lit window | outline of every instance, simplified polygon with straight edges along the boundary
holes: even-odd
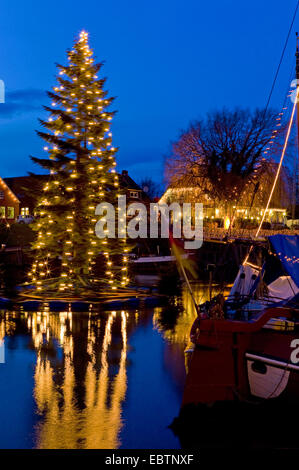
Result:
[[[138,191],[130,191],[130,197],[135,198],[139,198],[139,194]]]
[[[7,207],[7,218],[9,219],[13,219],[14,217],[14,207]]]
[[[22,207],[21,210],[21,215],[24,216],[29,215],[29,208],[27,207]]]
[[[2,191],[0,191],[0,199],[4,199],[4,192]]]
[[[5,218],[5,206],[0,206],[0,218]]]

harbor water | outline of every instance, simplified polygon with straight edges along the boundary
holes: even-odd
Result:
[[[70,311],[55,313],[46,308],[40,312],[18,311],[0,311],[0,337],[3,360],[0,364],[0,448],[84,449],[88,448],[105,449],[130,448],[180,448],[180,442],[169,427],[173,420],[179,413],[185,380],[184,350],[195,314],[191,299],[184,290],[181,296],[170,298],[167,307],[129,311],[109,311],[78,313]],[[195,289],[196,301],[205,301],[208,295],[207,286],[199,285]]]

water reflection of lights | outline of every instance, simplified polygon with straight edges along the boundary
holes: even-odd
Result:
[[[12,311],[13,312],[1,311],[0,312],[0,338],[3,340],[5,336],[9,336],[14,334],[15,328],[15,324],[14,320],[17,316],[16,312]]]
[[[189,339],[190,328],[196,317],[196,314],[194,306],[189,290],[185,286],[182,292],[182,298],[181,303],[179,298],[174,298],[172,306],[173,311],[172,315],[176,315],[177,310],[177,317],[175,323],[168,328],[165,328],[163,318],[169,310],[169,305],[165,308],[156,308],[154,314],[153,321],[155,329],[156,328],[163,334],[165,338],[171,342],[187,344]],[[209,290],[207,284],[194,283],[192,286],[193,293],[197,304],[202,303],[209,299]],[[213,285],[213,295],[216,295],[219,291],[219,287]]]
[[[96,318],[89,313],[76,315],[71,312],[50,313],[48,309],[38,312],[22,312],[22,318],[31,336],[33,345],[37,355],[34,377],[34,396],[40,420],[36,428],[36,448],[116,448],[120,446],[119,435],[122,424],[122,407],[127,388],[127,339],[128,317],[126,312],[111,312]],[[13,312],[0,315],[0,339],[12,333],[14,327]],[[119,351],[119,336],[121,340],[121,348]]]

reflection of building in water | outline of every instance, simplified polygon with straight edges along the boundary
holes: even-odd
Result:
[[[188,342],[191,326],[196,316],[194,305],[188,289],[184,288],[182,292],[182,297],[175,298],[164,307],[155,309],[153,319],[154,327],[157,328],[167,341],[164,350],[164,362],[166,367],[166,371],[171,374],[178,387],[179,393],[183,393],[181,387],[185,380],[185,368],[184,364],[181,360],[185,347]],[[206,285],[193,284],[192,287],[197,304],[203,302],[208,298],[208,290]]]
[[[189,341],[190,329],[197,315],[195,309],[194,304],[188,289],[184,287],[182,293],[182,298],[173,299],[173,302],[162,308],[156,308],[154,311],[153,321],[154,325],[165,338],[167,340],[164,351],[164,362],[167,370],[175,381],[178,387],[181,387],[185,380],[185,376],[186,370],[184,365],[181,360],[184,350]],[[192,286],[193,293],[197,304],[201,304],[209,299],[209,288],[207,284],[194,283]],[[219,288],[213,285],[213,295],[217,295]]]
[[[51,314],[46,311],[41,313],[26,314],[27,325],[32,335],[33,343],[37,351],[37,360],[35,372],[35,384],[34,395],[39,413],[42,417],[38,427],[36,447],[41,448],[119,448],[119,433],[122,426],[122,404],[125,397],[127,385],[126,368],[127,346],[127,314],[113,312],[102,318],[63,312],[59,314]]]
[[[196,317],[196,313],[190,293],[186,286],[184,288],[182,294],[182,301],[181,305],[176,299],[177,305],[172,305],[173,312],[172,315],[177,317],[170,328],[161,327],[161,324],[165,324],[165,318],[169,313],[169,305],[163,308],[157,308],[156,307],[153,320],[154,326],[162,332],[166,339],[170,341],[170,342],[179,343],[186,345],[189,339],[190,329]],[[209,299],[209,289],[207,284],[194,283],[192,286],[193,293],[197,304],[201,304]],[[213,286],[213,296],[219,292],[219,288],[217,286]],[[177,311],[175,312],[175,307]]]

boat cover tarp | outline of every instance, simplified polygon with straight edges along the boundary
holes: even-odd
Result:
[[[281,276],[274,281],[270,284],[268,286],[268,293],[269,297],[272,297],[280,299],[287,299],[292,298],[297,294],[299,293],[299,289],[293,280],[290,276]]]
[[[249,295],[255,282],[255,281],[259,274],[258,270],[249,265],[241,265],[238,274],[232,287],[230,292],[229,297],[237,295],[244,296]]]
[[[280,235],[269,236],[269,240],[272,246],[280,260],[283,267],[287,274],[291,276],[296,285],[299,287],[299,235],[282,235],[278,234]]]

